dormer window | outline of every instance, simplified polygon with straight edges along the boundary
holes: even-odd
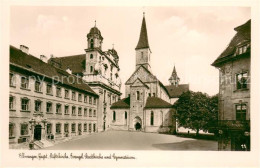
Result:
[[[240,55],[246,52],[249,45],[250,44],[245,44],[247,45],[241,45],[237,47],[237,49],[236,54],[239,55]]]

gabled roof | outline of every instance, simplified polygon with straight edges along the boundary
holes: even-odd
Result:
[[[129,97],[122,99],[116,102],[111,105],[110,109],[126,109],[130,108],[130,97]]]
[[[237,46],[245,42],[250,42],[251,40],[251,20],[249,20],[244,24],[235,28],[234,30],[237,31],[236,35],[233,37],[231,41],[227,47],[220,55],[212,64],[214,66],[218,66],[218,64],[224,61],[226,61],[233,58],[234,54],[236,51]],[[249,48],[247,52],[251,51],[250,50],[250,48]]]
[[[86,54],[81,54],[77,55],[67,56],[51,58],[50,57],[49,61],[53,60],[60,63],[61,67],[61,69],[66,70],[68,68],[70,68],[71,69],[73,74],[78,74],[82,73],[85,69]]]
[[[142,85],[143,86],[147,87],[149,90],[149,86],[147,85],[143,82],[142,81],[140,78],[137,78],[131,86],[134,86],[139,80]]]
[[[172,108],[172,104],[171,104],[160,98],[156,97],[148,97],[146,103],[145,107],[143,108]]]
[[[74,75],[71,75],[65,71],[61,69],[55,67],[49,64],[44,62],[38,58],[35,57],[31,55],[28,55],[17,48],[12,46],[10,46],[10,65],[14,66],[15,67],[21,68],[29,72],[31,72],[47,78],[56,80],[58,78],[63,80],[60,83],[71,87],[79,90],[87,92],[93,95],[98,96],[86,83],[83,79]]]
[[[175,86],[176,85],[171,85],[165,86],[168,91],[168,92],[170,96],[170,98],[177,98],[183,93],[189,91],[189,84],[182,84]]]
[[[149,45],[147,31],[145,17],[143,17],[142,23],[141,30],[138,43],[135,49],[150,48]]]

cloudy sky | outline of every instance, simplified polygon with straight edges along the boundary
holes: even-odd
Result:
[[[52,54],[57,57],[78,54],[83,54],[87,45],[86,36],[96,20],[103,37],[103,49],[106,50],[112,47],[113,42],[120,58],[119,63],[121,69],[120,74],[123,84],[135,70],[135,48],[138,41],[143,13],[144,10],[148,32],[149,43],[152,51],[151,64],[152,71],[165,85],[169,84],[168,80],[175,64],[181,83],[190,83],[190,90],[206,92],[210,95],[218,93],[218,70],[210,65],[221,53],[226,47],[235,33],[234,27],[241,25],[250,19],[250,8],[244,7],[37,7],[33,6],[29,7],[11,7],[10,34],[10,44],[18,48],[20,44],[28,45],[30,54],[38,57],[43,54],[49,57]],[[124,85],[121,90],[124,94]]]

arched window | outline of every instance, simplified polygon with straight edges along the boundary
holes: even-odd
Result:
[[[117,112],[113,111],[113,121],[117,120],[116,119],[116,113]]]
[[[141,56],[143,60],[143,52],[141,52]]]
[[[125,119],[127,119],[127,112],[125,110]]]
[[[93,59],[93,54],[90,54],[90,59]]]
[[[151,111],[150,121],[150,125],[154,125],[154,113],[155,112]]]
[[[92,38],[90,42],[90,47],[93,48],[94,48],[94,40]]]
[[[90,72],[93,72],[93,66],[90,66]]]
[[[140,92],[138,90],[136,93],[136,99],[139,100],[140,100]]]

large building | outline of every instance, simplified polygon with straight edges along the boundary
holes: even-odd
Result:
[[[136,61],[135,70],[128,80],[125,83],[125,92],[126,98],[125,98],[114,103],[111,107],[110,117],[111,121],[110,128],[116,130],[140,130],[146,132],[174,132],[176,129],[176,122],[173,116],[174,110],[172,107],[173,103],[178,96],[175,91],[178,90],[181,92],[184,92],[183,86],[178,87],[179,81],[175,68],[174,67],[174,72],[170,79],[171,85],[166,87],[159,81],[157,77],[152,74],[150,65],[151,55],[151,50],[149,45],[145,17],[143,17],[140,35],[138,43],[135,49],[136,53]]]
[[[233,29],[237,32],[227,47],[213,63],[212,65],[219,69],[219,111],[218,116],[219,124],[219,133],[220,137],[218,142],[218,146],[219,150],[250,150],[250,77],[251,71],[250,73],[251,53],[250,55],[251,47],[251,19],[244,24]]]
[[[119,75],[120,68],[118,63],[119,61],[119,57],[116,50],[113,48],[103,52],[102,48],[103,38],[99,29],[95,26],[91,28],[89,33],[87,35],[87,47],[84,54],[70,56],[58,57],[49,59],[49,63],[55,62],[61,65],[61,69],[70,71],[74,74],[83,78],[92,89],[99,95],[97,111],[98,121],[98,130],[101,131],[105,130],[109,127],[109,123],[107,117],[111,104],[119,100],[121,95],[120,89],[121,87],[121,81]]]
[[[21,44],[20,49],[10,46],[10,78],[9,115],[9,140],[10,144],[16,144],[25,142],[34,141],[36,146],[40,148],[48,144],[48,140],[61,140],[66,138],[68,139],[74,136],[79,136],[93,132],[97,132],[98,95],[80,78],[55,66],[48,64],[45,56],[41,55],[39,59],[34,56],[29,54],[29,48]]]

